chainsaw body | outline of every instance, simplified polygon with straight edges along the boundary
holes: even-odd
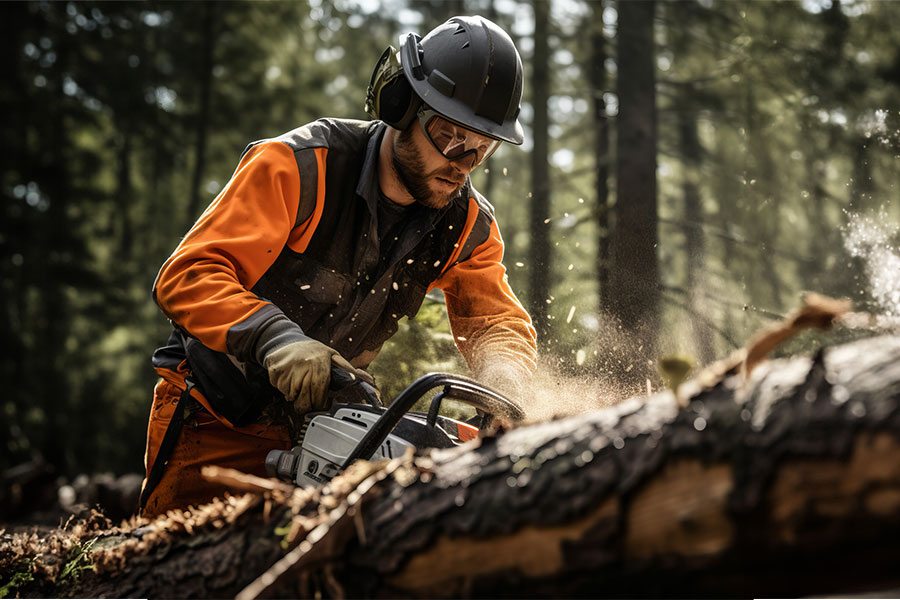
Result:
[[[296,446],[289,451],[271,450],[266,459],[266,468],[269,475],[290,481],[301,487],[313,487],[324,484],[357,459],[395,458],[401,456],[410,448],[450,448],[477,437],[478,426],[489,423],[493,415],[519,420],[523,415],[521,409],[510,400],[468,378],[442,373],[432,373],[422,377],[407,388],[386,408],[381,406],[374,388],[356,380],[350,384],[369,386],[364,396],[370,404],[336,404],[328,411],[307,414]],[[444,397],[452,397],[476,408],[478,425],[449,418],[438,414]],[[443,389],[432,399],[429,413],[409,412],[410,408],[427,392],[439,386]]]

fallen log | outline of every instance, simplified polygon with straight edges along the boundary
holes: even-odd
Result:
[[[244,480],[241,487],[258,491],[149,523],[132,523],[89,551],[92,570],[65,589],[70,596],[167,597],[277,597],[311,595],[363,597],[708,595],[775,596],[854,592],[900,585],[894,564],[900,543],[900,338],[889,335],[825,349],[815,355],[760,363],[745,382],[738,368],[680,394],[684,409],[670,392],[629,400],[608,409],[525,427],[449,450],[432,451],[382,464],[362,463],[324,488],[312,493]],[[7,581],[11,559],[0,549],[0,583]],[[47,586],[18,587],[21,593],[47,594]]]
[[[366,543],[356,543],[343,554],[345,569],[338,576],[350,596],[465,596],[688,595],[705,594],[769,596],[852,591],[900,584],[895,564],[900,536],[900,338],[883,336],[821,351],[816,355],[760,364],[746,384],[738,373],[723,378],[710,389],[696,390],[683,411],[670,393],[630,400],[605,410],[515,430],[502,436],[482,440],[480,447],[435,451],[414,461],[418,476],[413,483],[395,481],[364,509]]]

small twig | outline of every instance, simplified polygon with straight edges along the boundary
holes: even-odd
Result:
[[[769,326],[762,330],[751,340],[741,370],[745,378],[749,377],[753,369],[769,355],[776,347],[802,330],[814,327],[825,329],[830,328],[834,321],[849,312],[851,308],[850,300],[838,300],[810,292],[804,299],[804,303],[802,307],[783,321]]]
[[[202,467],[201,476],[206,480],[222,484],[235,491],[258,493],[269,492],[278,490],[288,494],[293,493],[295,487],[274,479],[268,479],[244,473],[235,469],[207,465]]]

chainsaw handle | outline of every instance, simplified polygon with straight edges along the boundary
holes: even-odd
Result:
[[[347,458],[341,468],[345,469],[357,459],[369,460],[400,420],[425,393],[437,387],[444,386],[444,390],[438,394],[441,400],[435,399],[439,403],[445,396],[450,396],[487,413],[493,415],[519,420],[524,419],[524,412],[519,406],[499,393],[470,378],[446,373],[430,373],[419,378],[398,395],[388,408],[367,432]],[[439,406],[433,406],[431,412],[435,412],[435,419]]]
[[[382,408],[382,404],[378,396],[376,388],[368,382],[350,373],[344,369],[332,363],[331,367],[329,389],[332,391],[338,391],[354,385],[359,385],[363,399],[369,404],[377,408]]]

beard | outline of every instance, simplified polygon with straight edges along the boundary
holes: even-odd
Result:
[[[451,164],[426,173],[424,162],[421,158],[412,139],[412,125],[398,135],[395,142],[392,146],[392,160],[393,166],[401,182],[416,202],[432,209],[442,209],[461,196],[465,178],[460,181],[460,174]],[[429,185],[429,181],[437,177],[453,182],[459,182],[455,190],[448,192],[436,192]]]

